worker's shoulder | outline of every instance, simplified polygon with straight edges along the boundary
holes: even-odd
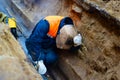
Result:
[[[43,20],[41,20],[37,23],[35,27],[37,31],[43,31],[47,32],[49,29],[49,23],[45,20],[41,19]]]
[[[47,20],[43,19],[42,19],[36,24],[39,26],[49,26],[49,24]]]

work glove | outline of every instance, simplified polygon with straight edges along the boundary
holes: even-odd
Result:
[[[85,46],[82,42],[81,47],[81,51],[87,51],[87,47],[85,47]]]
[[[36,68],[39,74],[45,74],[47,71],[47,69],[43,62],[43,60],[38,61],[34,62],[36,63],[35,69]]]
[[[4,14],[5,13],[0,12],[0,22],[4,22],[4,19],[8,16]]]
[[[78,51],[78,55],[80,59],[86,60],[87,58],[87,54],[88,50],[86,46],[85,46],[82,42],[81,47]]]

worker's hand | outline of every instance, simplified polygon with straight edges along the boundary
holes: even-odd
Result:
[[[87,51],[87,49],[83,43],[81,45],[81,51]]]
[[[82,42],[80,49],[77,51],[79,52],[78,55],[80,59],[82,59],[86,60],[87,59],[87,55],[86,54],[88,49],[87,49],[83,43]]]
[[[7,17],[4,13],[0,12],[0,22],[3,22],[6,17]]]
[[[79,46],[72,46],[70,49],[70,51],[74,52],[80,49],[81,48],[80,44]]]

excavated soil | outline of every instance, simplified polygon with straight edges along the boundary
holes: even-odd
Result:
[[[69,0],[42,0],[37,2],[29,2],[29,0],[22,0],[24,4],[22,4],[24,8],[22,9],[27,15],[34,24],[38,22],[42,17],[49,15],[56,15],[69,16],[73,19],[77,30],[82,34],[83,38],[84,41],[83,41],[87,49],[87,51],[82,51],[85,53],[83,54],[79,51],[73,55],[69,54],[66,54],[69,52],[64,52],[63,50],[61,57],[61,61],[65,61],[69,64],[68,68],[71,67],[73,67],[76,74],[77,75],[78,75],[80,80],[120,80],[120,68],[119,70],[120,64],[120,35],[120,27],[115,24],[114,24],[109,20],[99,14],[100,13],[94,12],[90,13],[81,7],[82,4],[77,5],[76,3]],[[119,1],[107,0],[86,0],[86,2],[93,2],[94,4],[98,4],[116,18],[119,18],[119,11],[120,7],[119,4],[120,2]],[[25,7],[24,5],[28,6],[26,5],[29,3],[31,7]],[[28,1],[28,3],[27,4],[23,1]],[[70,73],[68,70],[68,74],[70,74]],[[65,68],[63,69],[68,69],[66,68]]]
[[[97,6],[101,8],[107,12],[112,16],[118,19],[119,21],[120,19],[120,14],[119,16],[120,10],[120,1],[118,0],[87,0],[86,2],[90,4],[92,3]]]
[[[107,24],[111,22],[109,22],[97,14],[93,14],[85,13],[83,11],[83,16],[81,17],[81,21],[79,25],[80,25],[79,30],[83,34],[84,40],[84,42],[88,50],[88,51],[84,53],[86,53],[86,57],[83,60],[87,65],[88,66],[90,67],[91,73],[89,76],[92,74],[95,78],[96,76],[95,80],[102,80],[106,79],[107,80],[111,80],[113,79],[113,75],[116,77],[114,77],[115,79],[113,80],[119,80],[120,78],[119,72],[120,72],[118,68],[120,67],[120,62],[119,64],[120,57],[120,53],[119,55],[120,49],[120,45],[119,41],[120,39],[118,35],[119,35],[120,28],[117,28],[119,27],[111,24]],[[92,80],[92,77],[89,79]],[[117,32],[119,33],[116,33]]]
[[[0,25],[0,80],[42,80],[42,79],[30,63],[31,62],[28,62],[27,58],[18,42],[15,39],[10,32],[9,27],[7,25],[1,24]]]

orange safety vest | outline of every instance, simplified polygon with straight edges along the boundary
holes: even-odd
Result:
[[[48,31],[47,35],[53,38],[55,38],[57,34],[60,22],[64,17],[60,16],[47,16],[46,18],[45,16],[45,21],[46,19],[49,23],[49,33]]]

